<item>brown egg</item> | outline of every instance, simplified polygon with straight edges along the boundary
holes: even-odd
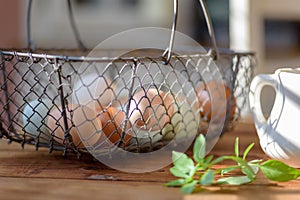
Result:
[[[219,83],[215,81],[210,81],[209,83],[200,85],[197,90],[199,100],[200,112],[201,116],[206,116],[208,120],[212,120],[212,114],[215,114],[214,119],[220,119],[225,118],[226,114],[227,104],[230,100],[232,100],[231,104],[231,108],[230,112],[229,119],[233,119],[236,109],[236,102],[235,98],[232,93],[232,91],[229,87],[222,83]],[[225,92],[226,100],[225,102],[225,97],[222,97],[222,90],[224,90],[225,88]],[[212,102],[213,101],[214,103],[213,108],[211,104]],[[211,98],[213,98],[213,100],[211,102]]]
[[[85,147],[94,147],[101,141],[100,139],[103,133],[102,130],[102,124],[100,120],[97,116],[97,113],[89,107],[85,106],[81,106],[76,108],[73,112],[73,122],[79,135],[81,140],[83,143]]]
[[[96,113],[91,109],[87,107],[83,107],[78,105],[68,105],[68,109],[66,109],[68,127],[69,129],[69,133],[75,146],[79,148],[84,148],[87,143],[90,146],[96,144],[102,134],[99,131],[102,127],[96,118]],[[62,144],[64,139],[65,129],[64,120],[62,116],[62,110],[61,105],[60,107],[56,107],[52,109],[50,113],[48,118],[47,125],[50,130],[50,132],[54,131],[54,140]],[[73,119],[74,123],[72,126],[71,115],[70,110],[73,110]],[[80,137],[81,136],[84,141],[83,143]]]
[[[132,124],[138,128],[149,131],[153,131],[162,130],[165,125],[170,122],[171,117],[173,116],[174,110],[174,100],[173,96],[162,91],[158,91],[157,89],[152,88],[144,92],[143,90],[136,93],[133,97],[130,103],[129,118]]]
[[[126,117],[124,112],[117,108],[113,107],[110,107],[102,111],[101,110],[97,110],[100,115],[99,117],[101,122],[103,126],[102,130],[106,136],[114,144],[118,142],[122,139],[123,130],[124,122],[125,124],[125,119]],[[123,140],[122,140],[123,144],[127,145],[129,141],[133,134],[132,135],[131,129],[130,122],[128,122],[126,128],[125,134]]]

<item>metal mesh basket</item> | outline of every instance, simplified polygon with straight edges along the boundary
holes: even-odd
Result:
[[[133,152],[151,152],[163,147],[172,141],[177,145],[181,144],[201,133],[207,134],[210,126],[216,121],[217,131],[221,128],[223,132],[230,127],[240,118],[241,112],[248,108],[247,99],[254,60],[254,55],[250,53],[240,53],[227,50],[220,50],[216,48],[214,36],[208,14],[206,17],[214,48],[206,53],[201,52],[185,55],[176,55],[172,53],[177,19],[177,1],[174,0],[174,24],[170,44],[166,51],[162,52],[149,50],[145,52],[139,51],[135,52],[136,56],[125,56],[117,58],[97,57],[88,57],[80,56],[80,51],[63,50],[42,51],[42,53],[35,53],[20,51],[0,51],[0,136],[22,144],[31,144],[37,147],[47,147],[51,150],[73,151],[77,153],[91,151],[101,154],[105,152],[111,152],[116,147]],[[216,68],[221,74],[223,84],[220,88],[218,83],[208,88],[209,102],[201,100],[201,91],[207,87],[206,74],[216,75]],[[218,98],[222,99],[222,107],[216,105],[216,114],[211,113],[213,109],[207,107],[219,102]],[[205,14],[207,14],[205,5],[200,1]],[[210,67],[212,62],[217,64],[217,68]]]

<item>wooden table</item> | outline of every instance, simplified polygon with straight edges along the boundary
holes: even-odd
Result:
[[[203,192],[191,195],[183,195],[178,188],[166,188],[163,183],[174,179],[168,171],[169,167],[160,170],[155,172],[142,174],[130,174],[113,170],[98,162],[88,159],[79,160],[74,156],[70,156],[66,158],[62,157],[61,152],[48,153],[47,149],[41,149],[37,152],[32,146],[26,146],[23,151],[19,144],[6,144],[5,140],[0,140],[0,199],[58,199],[56,198],[73,200],[78,199],[167,199],[211,199],[215,200],[220,199],[249,199],[251,198],[269,200],[267,199],[300,199],[300,180],[293,181],[286,183],[276,183],[270,182],[260,174],[254,183],[242,186],[233,186],[211,187],[206,188]],[[220,139],[211,154],[218,156],[233,153],[233,146],[235,137],[240,137],[241,149],[242,149],[252,142],[256,143],[255,149],[249,153],[249,159],[260,158],[266,159],[267,158],[260,149],[254,126],[250,124],[239,124],[234,130],[227,133]]]

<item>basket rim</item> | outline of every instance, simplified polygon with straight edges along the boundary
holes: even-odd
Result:
[[[46,52],[79,52],[84,53],[90,51],[84,51],[76,49],[39,49],[37,50],[45,53],[38,53],[32,52],[28,49],[6,49],[2,50],[0,49],[1,56],[8,56],[24,58],[29,58],[42,59],[60,61],[86,62],[101,62],[124,61],[130,61],[146,59],[155,59],[160,60],[163,58],[160,56],[156,57],[146,56],[123,57],[110,57],[106,56],[100,57],[78,56],[74,56],[62,55],[51,53]],[[221,56],[255,56],[255,52],[251,51],[235,51],[228,49],[224,48],[220,48],[219,51]],[[175,55],[171,56],[177,58],[190,57],[205,57],[209,56],[208,52],[204,53],[195,52],[195,54],[189,54],[177,56]],[[112,49],[107,51],[113,51]]]

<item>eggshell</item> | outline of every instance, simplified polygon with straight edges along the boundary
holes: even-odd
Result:
[[[116,99],[112,101],[111,107],[118,108],[118,109],[123,111],[124,112],[126,111],[129,100],[128,97],[122,97],[117,99]],[[99,109],[101,109],[100,107]]]
[[[22,114],[23,126],[26,133],[35,138],[39,138],[40,143],[41,142],[46,143],[50,141],[50,135],[48,129],[46,125],[47,123],[48,113],[50,110],[52,106],[52,102],[50,100],[46,99],[42,99],[40,100],[34,100],[28,103],[25,107]]]
[[[175,138],[176,138],[176,142],[180,142],[197,136],[197,130],[201,120],[199,115],[195,112],[191,105],[185,102],[184,103],[180,103],[180,105],[178,111],[174,112],[174,114],[171,119],[171,122],[164,127],[162,131],[163,139],[164,140],[171,140]]]
[[[86,148],[95,147],[98,142],[101,142],[101,137],[103,133],[102,130],[102,124],[95,111],[88,107],[84,106],[79,106],[81,107],[76,108],[73,113],[73,121],[77,131],[78,135],[79,135],[81,140]]]
[[[135,127],[135,134],[133,138],[132,136],[130,143],[133,148],[133,150],[136,150],[138,148],[145,148],[154,147],[156,143],[162,140],[163,136],[160,130],[154,131],[149,131],[141,129],[136,129]]]
[[[109,77],[101,76],[95,73],[91,74],[88,74],[80,76],[80,77],[75,84],[73,88],[73,103],[88,106],[94,109],[95,103],[97,103],[100,107],[104,107],[110,104],[114,98],[114,92],[115,88],[110,78]]]
[[[214,113],[218,115],[219,116],[213,116],[217,119],[225,118],[226,117],[227,107],[227,102],[229,102],[229,100],[232,100],[231,104],[231,108],[230,112],[229,119],[233,119],[236,109],[236,102],[235,98],[232,93],[231,89],[223,83],[219,83],[215,81],[210,81],[209,83],[200,85],[197,90],[200,105],[201,114],[202,116],[206,116],[208,120],[212,120],[212,109],[211,98],[213,98],[213,102],[215,103],[213,107],[214,111]],[[221,97],[221,92],[224,88],[225,90],[226,99]]]
[[[125,133],[123,133],[123,127],[125,122],[126,116],[124,112],[117,108],[113,107],[110,107],[104,110],[98,110],[99,114],[100,113],[99,117],[101,122],[103,126],[103,131],[106,136],[111,142],[115,144],[119,142],[122,138],[122,143],[126,145],[132,136],[133,134],[131,131],[131,127],[129,122],[127,122]],[[123,137],[122,133],[123,134],[125,135]]]
[[[90,108],[72,104],[69,104],[66,110],[68,127],[69,129],[69,133],[75,146],[79,148],[84,148],[86,144],[91,146],[97,143],[99,138],[101,134],[95,131],[99,130],[97,129],[101,130],[101,124],[97,121],[96,117],[96,113]],[[49,116],[47,125],[53,132],[55,140],[61,144],[63,144],[63,142],[65,131],[64,120],[62,116],[62,107],[60,106],[52,109]],[[73,116],[74,124],[72,124],[70,110],[73,110]],[[83,139],[84,143],[80,140]]]
[[[174,111],[174,100],[173,96],[162,91],[158,91],[157,89],[152,88],[144,92],[143,90],[136,93],[133,97],[130,103],[129,118],[132,124],[138,128],[145,130],[152,131],[162,130],[163,127],[169,122]]]

